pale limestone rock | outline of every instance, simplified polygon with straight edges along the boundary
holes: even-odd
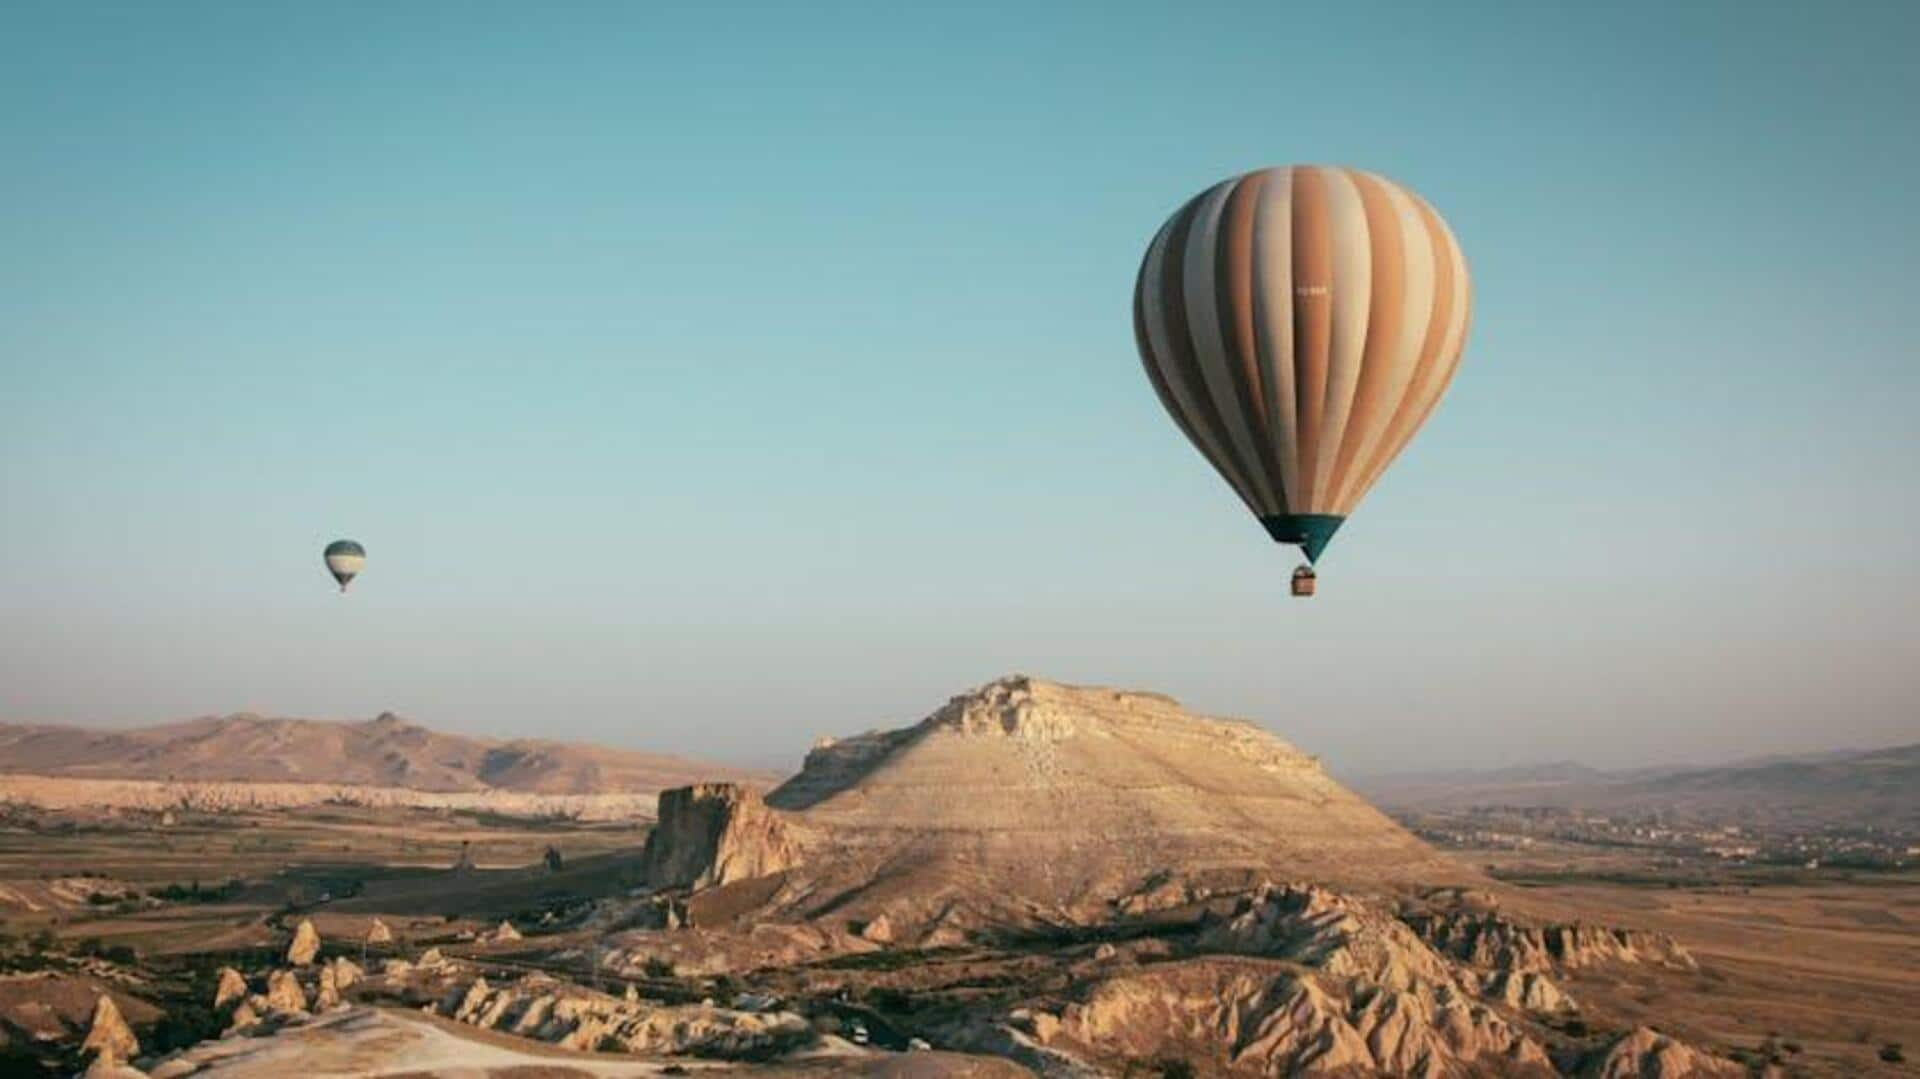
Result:
[[[342,1005],[336,981],[334,968],[329,965],[324,965],[320,968],[317,980],[317,989],[312,1009],[317,1013],[328,1011]]]
[[[391,930],[384,921],[377,917],[372,920],[366,939],[367,944],[383,944],[392,943],[394,938]]]
[[[758,794],[735,783],[710,783],[664,791],[659,795],[658,820],[643,850],[642,865],[646,880],[655,887],[685,887],[698,889],[769,875],[799,864],[800,848],[780,815],[768,809]]]
[[[559,982],[545,975],[529,975],[510,984],[494,985],[478,977],[463,990],[456,988],[439,1009],[441,1013],[475,1026],[508,1031],[576,1050],[596,1050],[609,1040],[630,1053],[649,1055],[695,1055],[727,1058],[767,1056],[813,1042],[815,1035],[807,1019],[790,1012],[750,1012],[714,1006],[709,1001],[697,1005],[659,1006],[616,998]]]
[[[295,967],[303,967],[311,964],[318,955],[321,945],[321,940],[310,919],[302,919],[297,928],[286,955],[287,961]]]
[[[1499,971],[1488,977],[1484,991],[1486,996],[1522,1010],[1538,1014],[1548,1015],[1578,1010],[1576,1004],[1547,975],[1531,972]]]
[[[264,1001],[264,998],[255,997],[241,1000],[235,1007],[229,1019],[228,1025],[223,1033],[230,1034],[246,1031],[261,1022],[261,1010],[255,1006],[255,999]]]
[[[291,970],[276,970],[269,974],[265,999],[268,1011],[281,1014],[296,1015],[306,1013],[309,1003],[306,993]]]
[[[116,1061],[130,1060],[139,1053],[139,1043],[133,1032],[128,1026],[110,995],[103,993],[98,997],[86,1037],[81,1046],[82,1053],[96,1053]]]
[[[1212,1066],[1257,1074],[1288,1075],[1348,1070],[1358,1074],[1427,1075],[1479,1074],[1490,1060],[1518,1068],[1551,1068],[1545,1049],[1485,1007],[1457,993],[1450,982],[1427,984],[1416,979],[1406,989],[1378,985],[1361,975],[1336,975],[1321,971],[1290,972],[1262,960],[1214,957],[1157,964],[1095,983],[1084,1000],[1069,1004],[1056,1016],[1036,1011],[1025,1025],[1039,1045],[1073,1054],[1116,1060],[1192,1054],[1196,1043],[1219,1046]]]
[[[1441,952],[1480,968],[1542,973],[1583,968],[1609,963],[1653,965],[1685,970],[1696,969],[1697,963],[1680,944],[1661,934],[1642,930],[1615,928],[1579,923],[1526,925],[1492,912],[1450,912],[1409,917],[1409,924]]]
[[[222,967],[218,972],[216,989],[213,1001],[213,1006],[217,1011],[230,1003],[244,1000],[248,992],[246,981],[239,972],[230,967]]]
[[[491,940],[497,943],[519,941],[522,937],[509,921],[503,920],[491,936]]]
[[[363,979],[365,974],[358,966],[342,955],[334,959],[331,965],[331,969],[336,988],[343,992]]]

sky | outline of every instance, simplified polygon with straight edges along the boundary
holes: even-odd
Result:
[[[385,4],[13,3],[0,15],[0,719],[118,726],[237,711],[354,719],[389,710],[449,731],[563,738],[792,767],[815,736],[904,724],[1003,672],[1165,691],[1198,710],[1253,718],[1349,773],[1574,759],[1609,766],[1920,741],[1920,494],[1914,287],[1920,280],[1919,5],[1854,3],[1842,19],[1803,4]],[[1320,597],[1286,596],[1296,552],[1275,546],[1160,410],[1132,343],[1131,281],[1152,232],[1187,196],[1237,171],[1297,161],[1363,166],[1417,189],[1449,220],[1475,276],[1475,323],[1450,395],[1322,558]],[[343,535],[367,546],[368,570],[343,598],[322,571],[320,548]]]

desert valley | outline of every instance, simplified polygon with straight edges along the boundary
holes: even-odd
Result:
[[[360,724],[230,717],[114,734],[41,727],[0,731],[1,1067],[9,1074],[208,1076],[467,1074],[529,1077],[714,1073],[937,1076],[1520,1075],[1902,1075],[1920,1041],[1920,894],[1912,750],[1701,775],[1376,777],[1360,784],[1390,816],[1258,724],[1193,715],[1165,696],[1007,676],[956,697],[919,722],[820,741],[791,777],[553,742],[492,742],[439,734],[388,715]],[[1666,813],[1636,809],[1633,785],[1653,784]]]

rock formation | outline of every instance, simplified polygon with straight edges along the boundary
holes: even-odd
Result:
[[[1515,1009],[1539,1015],[1553,1015],[1577,1010],[1577,1005],[1563,990],[1544,974],[1532,972],[1499,971],[1486,978],[1482,994],[1490,1000],[1498,1000]]]
[[[643,851],[643,871],[648,882],[656,887],[704,888],[769,875],[795,866],[801,854],[789,827],[776,813],[771,813],[758,795],[734,783],[702,784],[661,793],[657,821]]]
[[[269,974],[264,1002],[268,1011],[288,1015],[306,1013],[309,1002],[305,991],[291,970],[276,970]]]
[[[1746,1074],[1746,1069],[1735,1062],[1711,1056],[1643,1025],[1622,1036],[1581,1073],[1591,1079],[1700,1079],[1704,1077],[1721,1077],[1735,1079]]]
[[[510,921],[503,920],[489,937],[490,941],[497,943],[518,941],[523,939],[521,935],[513,926]]]
[[[360,970],[344,958],[337,958],[334,962],[320,967],[316,982],[316,990],[312,1010],[317,1013],[329,1011],[345,1005],[342,992],[359,980]]]
[[[287,962],[297,967],[303,967],[311,964],[318,955],[321,945],[321,940],[317,931],[309,919],[302,919],[296,930],[286,955]]]
[[[261,1009],[254,1003],[258,999],[264,1004],[264,998],[250,998],[238,1002],[229,1018],[224,1033],[229,1034],[248,1031],[262,1021]]]
[[[247,995],[248,989],[244,977],[237,971],[230,967],[221,967],[218,973],[213,1005],[216,1011],[234,1003],[243,1001]]]
[[[373,919],[366,937],[366,944],[383,944],[392,943],[394,939],[392,932],[385,922],[377,917]]]
[[[1438,1076],[1521,1071],[1552,1072],[1545,1046],[1478,995],[1478,981],[1437,952],[1385,907],[1309,885],[1262,886],[1234,901],[1223,916],[1207,916],[1174,961],[1094,976],[1059,1010],[1028,1008],[1011,1020],[1016,1033],[1047,1049],[1101,1063],[1168,1056],[1199,1061],[1233,1074],[1287,1075],[1315,1072]]]
[[[1648,963],[1689,970],[1698,966],[1688,952],[1670,938],[1650,932],[1573,923],[1530,925],[1488,912],[1453,912],[1437,914],[1415,914],[1408,921],[1438,949],[1472,965],[1493,970],[1543,972],[1577,969],[1605,963]]]
[[[589,1050],[616,1047],[625,1052],[648,1055],[764,1058],[814,1041],[813,1027],[801,1016],[788,1012],[743,1012],[707,1004],[662,1006],[630,1001],[560,983],[545,975],[532,975],[498,987],[479,977],[448,992],[437,1010],[463,1023],[523,1035],[570,1049]]]
[[[1474,871],[1445,859],[1331,779],[1314,759],[1253,724],[1192,715],[1164,695],[1056,684],[1016,675],[959,696],[915,726],[820,743],[800,773],[765,798],[802,846],[790,910],[805,915],[830,907],[842,916],[870,920],[887,914],[897,940],[916,943],[942,925],[948,938],[979,923],[1092,922],[1112,917],[1115,902],[1158,881],[1179,889],[1208,878],[1249,882],[1266,876],[1365,886],[1480,882]],[[703,867],[695,857],[671,879],[701,881]]]
[[[334,959],[330,967],[336,987],[343,992],[358,982],[365,976],[361,968],[343,956]]]
[[[109,994],[101,993],[97,1000],[86,1037],[81,1046],[82,1054],[96,1054],[101,1058],[117,1062],[130,1060],[140,1052],[138,1039],[123,1018],[120,1010]]]

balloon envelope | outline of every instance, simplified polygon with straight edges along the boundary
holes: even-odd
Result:
[[[1170,217],[1149,246],[1136,282],[1134,312],[1137,343],[1149,380],[1174,421],[1279,542],[1300,545],[1313,560],[1435,407],[1457,368],[1469,324],[1471,288],[1465,261],[1447,225],[1420,196],[1369,172],[1326,166],[1288,166],[1255,171],[1223,182],[1194,197]]]
[[[324,550],[323,557],[326,567],[344,592],[350,582],[364,567],[366,556],[364,548],[356,541],[341,539],[329,544]]]

